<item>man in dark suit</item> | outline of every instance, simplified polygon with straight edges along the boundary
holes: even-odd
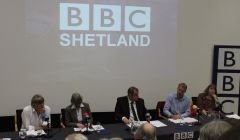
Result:
[[[117,102],[115,108],[115,116],[117,120],[121,120],[122,121],[126,124],[128,124],[132,121],[146,121],[145,116],[147,112],[144,104],[144,100],[140,98],[139,97],[139,92],[137,88],[135,87],[130,87],[128,90],[128,96],[125,96],[117,98]]]
[[[86,124],[88,120],[86,119],[91,119],[91,111],[89,105],[89,104],[82,102],[82,96],[78,93],[73,93],[71,99],[71,105],[67,106],[65,110],[65,123],[67,127],[75,127],[84,128],[85,126],[85,122]]]

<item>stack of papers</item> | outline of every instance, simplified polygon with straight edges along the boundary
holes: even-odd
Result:
[[[104,130],[104,127],[101,125],[94,125],[92,126],[95,131]]]
[[[235,114],[231,115],[226,115],[226,117],[236,119],[240,119],[240,116],[236,115],[238,114]]]
[[[32,130],[30,130],[26,132],[27,136],[33,137],[45,135],[47,134],[43,131],[45,130],[36,130],[38,131]]]
[[[104,130],[104,127],[101,125],[92,125],[92,128],[88,128],[88,132],[89,130],[90,132],[95,131]],[[85,127],[83,128],[74,128],[75,133],[76,132],[80,132],[79,131],[83,132],[87,131],[87,128]]]
[[[194,119],[196,118],[187,117],[185,118],[179,119],[173,120],[175,119],[170,119],[168,120],[174,123],[194,123],[198,121],[199,120]]]
[[[167,125],[163,123],[158,120],[154,120],[156,121],[150,121],[151,124],[156,127],[162,127],[167,126]],[[139,121],[135,122],[137,124],[134,124],[138,126],[143,125],[141,124],[148,122],[146,121]],[[131,123],[126,125],[129,127],[131,127]]]
[[[162,127],[167,126],[167,125],[157,120],[153,121],[150,121],[150,123],[156,127]]]

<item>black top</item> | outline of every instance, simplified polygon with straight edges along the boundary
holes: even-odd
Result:
[[[129,105],[128,101],[128,97],[126,96],[121,97],[117,98],[117,102],[115,108],[115,116],[117,120],[122,120],[123,115],[124,116],[128,118],[129,120],[130,114]],[[144,121],[146,120],[145,117],[146,112],[147,112],[144,104],[144,100],[140,98],[136,101],[136,106],[138,117],[140,121]]]

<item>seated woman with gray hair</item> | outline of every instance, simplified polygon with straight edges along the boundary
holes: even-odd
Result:
[[[65,123],[67,127],[73,127],[84,128],[86,123],[87,123],[88,119],[91,119],[91,111],[88,103],[83,102],[83,100],[82,96],[78,93],[73,93],[71,99],[71,103],[70,105],[66,107],[65,112]]]

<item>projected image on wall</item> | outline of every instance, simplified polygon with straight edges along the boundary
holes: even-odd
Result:
[[[146,1],[140,0],[40,0],[36,1],[30,0],[24,0],[23,9],[23,14],[18,14],[18,16],[23,16],[17,24],[22,24],[24,28],[20,31],[15,33],[21,38],[22,45],[7,47],[6,50],[12,52],[12,59],[7,62],[3,58],[0,62],[9,64],[13,67],[8,67],[5,69],[12,69],[3,75],[8,83],[14,83],[14,89],[3,89],[8,93],[15,93],[16,91],[25,95],[31,97],[33,93],[40,93],[47,96],[48,102],[54,102],[55,98],[55,94],[62,98],[62,102],[67,102],[70,94],[74,91],[79,91],[90,104],[93,104],[91,108],[96,111],[101,110],[112,110],[111,104],[116,103],[113,99],[120,95],[126,95],[126,89],[130,86],[135,86],[150,92],[148,94],[149,98],[155,98],[150,94],[156,94],[156,92],[161,90],[162,83],[174,79],[176,75],[176,14],[177,0],[150,0]],[[105,103],[106,100],[111,102],[98,106],[93,103],[98,102]],[[97,94],[100,98],[96,99]],[[18,50],[17,52],[11,50]]]

